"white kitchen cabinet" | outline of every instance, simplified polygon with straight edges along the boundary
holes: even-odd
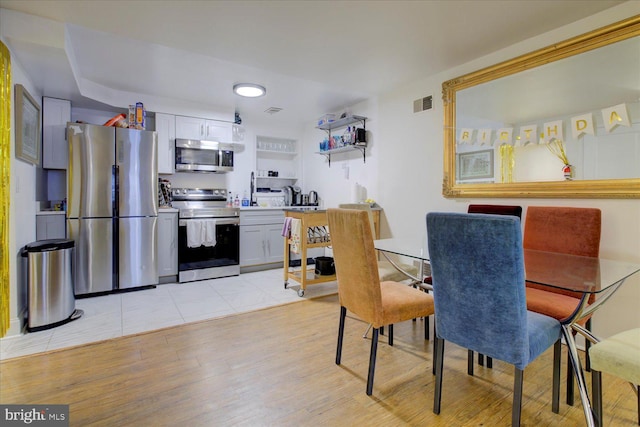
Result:
[[[163,174],[174,174],[175,156],[174,152],[175,148],[176,126],[175,116],[170,114],[156,113],[155,118],[155,125],[158,136],[158,173]]]
[[[167,276],[176,276],[178,273],[178,212],[166,212],[160,211],[158,215],[158,236],[157,240],[158,248],[158,274],[160,277]]]
[[[228,143],[232,143],[232,123],[229,122],[184,116],[175,116],[175,137],[183,139],[205,140],[209,140]]]
[[[284,212],[280,210],[273,210],[259,211],[256,210],[252,211],[241,211],[240,216],[240,264],[241,268],[251,266],[264,266],[268,268],[273,267],[268,264],[282,263],[284,259],[282,229],[284,221]]]
[[[42,154],[42,167],[45,169],[67,169],[68,165],[68,149],[66,137],[66,124],[71,121],[71,102],[67,100],[47,97],[43,97],[43,110],[42,145],[43,149]]]
[[[176,138],[187,139],[192,139],[199,140],[203,138],[205,134],[205,126],[206,120],[201,118],[190,117],[184,116],[175,116],[175,126]]]
[[[283,248],[284,242],[282,233],[284,219],[281,223],[266,225],[263,226],[264,234],[263,238],[266,243],[265,254],[265,262],[268,263],[283,262],[284,258],[284,253]]]
[[[240,227],[240,266],[242,267],[261,264],[265,262],[265,251],[264,230],[262,225],[249,225]]]
[[[206,120],[205,125],[205,139],[210,140],[221,142],[232,143],[232,123],[228,122],[219,121],[213,120]]]
[[[59,213],[53,214],[46,214],[36,215],[36,240],[58,239],[62,239],[66,238],[66,217],[64,213]]]

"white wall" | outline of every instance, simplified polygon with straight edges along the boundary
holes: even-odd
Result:
[[[6,335],[14,335],[20,333],[22,326],[23,312],[26,308],[26,289],[22,279],[20,249],[25,245],[35,240],[36,186],[36,166],[15,158],[15,130],[12,125],[10,138],[11,152],[10,200],[9,219],[9,254],[11,258],[9,263],[10,293],[10,327]],[[12,106],[10,123],[15,123],[15,118],[13,104],[14,90],[15,84],[22,84],[36,101],[41,104],[41,95],[30,81],[23,68],[11,54],[12,90]]]
[[[603,217],[600,256],[628,261],[640,262],[640,200],[562,199],[446,199],[442,195],[443,159],[443,103],[441,97],[442,83],[453,78],[571,37],[640,13],[640,2],[630,2],[557,30],[512,46],[508,48],[432,77],[411,83],[364,105],[352,106],[353,113],[370,117],[373,144],[367,153],[367,165],[361,165],[361,159],[334,160],[328,169],[320,156],[312,154],[320,137],[315,129],[305,134],[305,147],[313,147],[305,152],[305,184],[318,190],[326,200],[325,206],[332,207],[349,200],[349,186],[353,180],[360,180],[373,190],[372,196],[384,209],[381,233],[384,237],[426,234],[425,216],[428,211],[466,211],[468,203],[521,204],[525,210],[530,205],[548,205],[601,208]],[[594,315],[593,328],[597,335],[608,336],[619,331],[640,326],[640,275],[634,275],[604,307]],[[433,94],[433,109],[413,114],[413,100]],[[344,163],[351,168],[351,176],[348,181],[342,175]]]
[[[335,154],[331,158],[331,166],[324,155],[316,154],[319,150],[319,143],[327,136],[327,132],[312,127],[305,132],[303,146],[303,175],[304,179],[303,192],[314,190],[318,192],[321,201],[325,207],[336,207],[341,203],[356,202],[352,198],[353,188],[356,183],[366,188],[366,197],[379,201],[379,175],[380,151],[388,142],[381,138],[378,131],[380,123],[377,100],[370,100],[352,106],[351,111],[356,115],[367,117],[366,124],[368,143],[366,151],[366,160],[359,151]],[[332,135],[340,135],[344,132],[344,128],[332,130]],[[362,127],[361,123],[356,123],[356,127]]]

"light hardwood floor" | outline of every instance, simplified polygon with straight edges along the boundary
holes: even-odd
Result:
[[[422,320],[395,325],[394,347],[389,347],[384,337],[380,340],[373,396],[365,396],[365,386],[370,340],[361,338],[366,325],[350,315],[347,319],[341,367],[334,364],[338,319],[338,303],[335,295],[233,316],[184,325],[57,351],[18,358],[0,362],[0,401],[4,404],[70,404],[70,425],[139,426],[307,426],[311,425],[344,426],[506,426],[510,424],[513,375],[513,366],[495,360],[493,370],[477,367],[474,377],[466,375],[466,350],[446,344],[442,412],[437,416],[432,413],[434,378],[431,373],[432,343],[423,339]],[[522,426],[584,426],[583,412],[579,400],[572,408],[562,403],[559,415],[550,412],[552,349],[525,369]],[[635,425],[636,414],[635,396],[628,384],[603,373],[605,423],[609,426]],[[563,377],[567,369],[563,362]]]

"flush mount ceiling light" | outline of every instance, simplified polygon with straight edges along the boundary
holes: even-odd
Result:
[[[245,97],[258,97],[262,96],[266,94],[266,89],[262,86],[256,84],[246,83],[238,83],[233,86],[233,91],[238,95]]]

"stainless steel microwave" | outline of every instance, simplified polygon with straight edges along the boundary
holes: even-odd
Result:
[[[175,139],[175,171],[203,172],[226,172],[233,171],[233,144],[223,143],[212,141],[181,139]]]

